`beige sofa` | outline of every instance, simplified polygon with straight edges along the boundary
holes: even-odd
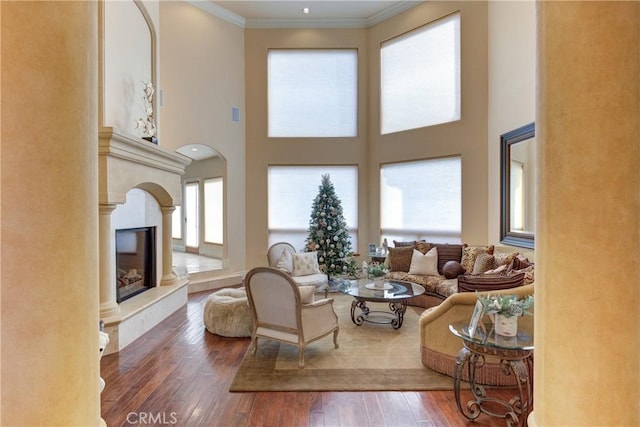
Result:
[[[533,294],[535,285],[531,284],[510,289],[477,293],[471,292],[458,293],[450,296],[440,304],[424,311],[420,316],[419,324],[422,362],[424,366],[436,371],[450,376],[454,375],[456,355],[462,347],[462,341],[449,331],[449,325],[454,322],[470,319],[479,294],[513,294],[522,297]],[[481,384],[501,386],[516,384],[512,377],[504,375],[497,360],[488,357],[485,361],[485,366],[476,372],[476,381]],[[533,332],[533,316],[524,316],[519,318],[519,326]],[[462,378],[466,379],[466,370]]]

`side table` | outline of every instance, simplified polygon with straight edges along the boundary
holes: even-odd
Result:
[[[533,406],[532,381],[532,369],[533,335],[528,331],[519,329],[517,336],[513,337],[503,337],[495,334],[492,327],[488,334],[481,330],[471,337],[468,330],[468,322],[455,322],[449,326],[450,331],[463,340],[463,347],[458,353],[456,360],[456,369],[454,375],[454,389],[457,406],[462,415],[469,420],[475,420],[481,413],[505,419],[508,426],[526,426],[526,419]],[[503,372],[507,375],[513,375],[517,381],[518,394],[507,402],[497,398],[487,396],[485,388],[475,382],[476,370],[482,367],[485,361],[485,356],[499,357]],[[460,384],[463,371],[466,365],[467,369],[470,387],[473,398],[463,407],[460,400]],[[503,408],[504,412],[496,412],[499,407]]]

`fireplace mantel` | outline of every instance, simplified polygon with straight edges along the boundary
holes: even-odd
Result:
[[[167,150],[155,144],[113,128],[104,127],[99,129],[98,163],[99,167],[100,259],[100,318],[105,322],[105,330],[111,337],[105,354],[118,351],[185,304],[187,300],[188,280],[177,276],[173,271],[172,256],[172,214],[176,205],[182,204],[182,175],[191,161],[188,157]],[[159,232],[162,241],[156,241],[156,252],[161,259],[161,274],[156,286],[119,304],[116,301],[115,235],[112,224],[112,214],[117,206],[125,203],[127,193],[135,188],[146,191],[157,200],[162,216]]]
[[[165,189],[172,197],[176,205],[181,203],[181,176],[184,172],[186,167],[191,163],[191,159],[178,153],[169,151],[157,145],[119,130],[109,127],[102,127],[99,132],[99,164],[100,168],[99,185],[99,204],[123,203],[126,192],[138,185],[145,182],[157,184]]]

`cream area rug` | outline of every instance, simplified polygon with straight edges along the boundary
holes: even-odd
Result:
[[[305,351],[305,369],[298,369],[298,347],[260,338],[256,356],[249,347],[230,387],[231,392],[270,391],[401,391],[424,390],[452,390],[453,379],[424,367],[421,362],[418,313],[424,309],[408,307],[402,327],[397,330],[388,325],[368,324],[357,326],[352,323],[350,313],[352,297],[334,292],[328,296],[334,299],[334,309],[339,319],[338,349],[334,349],[332,334],[308,345]],[[388,304],[369,303],[370,310],[388,311]]]

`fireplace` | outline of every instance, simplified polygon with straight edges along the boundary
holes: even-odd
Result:
[[[116,230],[116,300],[120,303],[153,287],[156,285],[156,227],[143,227],[139,228],[121,229]]]

